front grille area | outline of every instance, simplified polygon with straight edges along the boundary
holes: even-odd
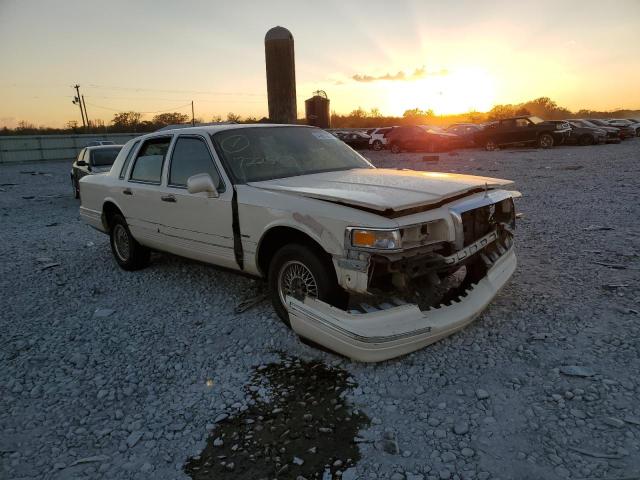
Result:
[[[464,241],[463,246],[466,247],[488,233],[495,228],[495,221],[492,214],[495,212],[495,204],[486,206],[465,212],[461,214],[464,236]]]
[[[513,200],[510,198],[497,203],[485,206],[464,212],[461,215],[463,227],[464,239],[463,246],[466,247],[497,228],[498,224],[506,224],[512,227],[515,227],[515,212],[513,204]]]

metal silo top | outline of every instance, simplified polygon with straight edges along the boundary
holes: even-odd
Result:
[[[283,27],[277,26],[272,28],[266,33],[265,38],[265,42],[273,40],[292,40],[293,38],[291,32]]]

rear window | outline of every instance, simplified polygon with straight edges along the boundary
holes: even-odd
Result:
[[[104,148],[93,150],[91,152],[91,166],[112,166],[117,156],[121,149],[122,148]]]
[[[171,137],[164,137],[162,138],[156,138],[148,140],[143,144],[138,154],[131,175],[130,180],[138,182],[160,184],[163,164],[171,141]]]

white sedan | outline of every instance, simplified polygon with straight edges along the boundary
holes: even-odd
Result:
[[[517,268],[513,240],[515,213],[511,181],[465,175],[374,168],[367,160],[328,132],[312,127],[281,125],[221,125],[160,131],[131,140],[123,148],[108,174],[84,177],[80,182],[82,219],[109,235],[116,263],[128,271],[147,266],[151,250],[165,251],[267,279],[273,307],[283,321],[301,336],[351,358],[366,361],[380,361],[419,349],[465,326],[480,313]]]

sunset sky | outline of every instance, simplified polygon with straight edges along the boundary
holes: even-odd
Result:
[[[499,103],[516,103],[546,95],[570,109],[589,108],[597,109],[640,108],[640,1],[494,1],[311,1],[122,1],[66,0],[62,1],[0,0],[0,126],[14,127],[20,119],[40,125],[62,126],[70,120],[80,120],[78,108],[72,104],[72,84],[79,83],[85,96],[89,117],[110,120],[117,111],[133,110],[142,112],[179,111],[190,114],[190,101],[195,100],[196,116],[208,120],[215,114],[225,117],[228,112],[259,117],[267,114],[263,39],[267,30],[277,24],[288,28],[295,37],[297,89],[299,118],[304,116],[304,100],[319,88],[328,92],[332,110],[345,114],[356,108],[379,108],[383,114],[400,114],[408,108],[433,109],[437,114],[458,113],[473,109],[484,111]]]

